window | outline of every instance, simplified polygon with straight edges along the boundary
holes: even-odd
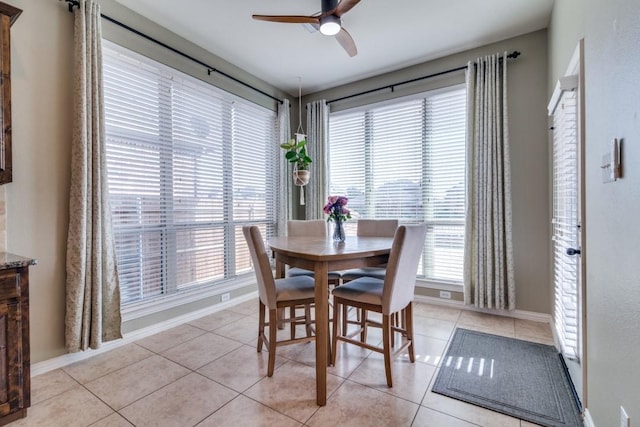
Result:
[[[276,114],[152,60],[105,41],[104,46],[104,81],[108,176],[122,301],[123,305],[194,289],[206,289],[251,271],[250,257],[240,228],[247,223],[259,225],[264,236],[273,234],[275,223],[275,164]]]
[[[391,103],[330,114],[329,143],[329,171],[330,193],[343,194],[349,198],[349,207],[356,218],[397,218],[402,223],[427,222],[428,230],[419,275],[429,281],[453,283],[462,283],[464,241],[466,98],[466,89],[458,86],[451,90],[426,93],[417,98],[395,100]]]

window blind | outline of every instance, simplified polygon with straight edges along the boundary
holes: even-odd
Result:
[[[555,326],[563,354],[572,359],[579,359],[578,348],[578,299],[579,257],[566,255],[567,248],[579,246],[579,229],[577,203],[578,192],[577,121],[577,92],[563,91],[559,103],[553,114],[553,206],[552,235],[554,256]]]
[[[329,134],[329,177],[331,194],[345,194],[349,199],[348,206],[356,218],[396,218],[402,223],[427,222],[428,229],[419,275],[431,281],[457,283],[462,283],[465,194],[465,156],[466,92],[461,86],[452,90],[428,93],[418,98],[399,100],[389,104],[353,111],[348,110],[331,114]],[[355,222],[348,222],[352,228],[346,232],[355,233]]]
[[[276,113],[243,100],[196,79],[111,43],[105,41],[103,49],[108,178],[122,300],[122,305],[191,289],[205,288],[250,271],[250,258],[241,230],[242,224],[257,224],[265,236],[270,236],[274,229],[275,202],[274,143],[276,136]]]

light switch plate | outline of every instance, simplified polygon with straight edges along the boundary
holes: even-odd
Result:
[[[630,427],[630,419],[625,410],[623,406],[620,406],[620,427]]]
[[[602,171],[602,183],[615,182],[619,177],[620,165],[619,146],[618,139],[614,138],[611,142],[607,144],[607,148],[605,153],[602,157],[601,167]]]

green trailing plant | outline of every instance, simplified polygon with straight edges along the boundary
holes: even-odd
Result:
[[[312,159],[308,155],[306,149],[307,140],[303,140],[296,142],[296,139],[292,139],[287,142],[280,145],[280,147],[286,150],[285,157],[290,163],[294,164],[297,170],[308,170],[309,164],[312,163]]]

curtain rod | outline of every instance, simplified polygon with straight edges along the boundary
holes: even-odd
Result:
[[[424,76],[376,88],[364,91],[334,99],[327,101],[327,104],[344,100],[352,98],[387,89],[391,89],[392,93],[395,89],[395,87],[411,83],[418,81],[435,77],[467,69],[467,66],[463,66],[454,68]],[[514,59],[521,55],[521,52],[517,51],[513,51],[513,52],[507,55],[507,58],[512,58]]]
[[[211,66],[189,55],[158,40],[115,19],[101,13],[102,18],[133,33],[177,54],[198,64],[206,68],[209,76],[214,72],[219,74],[250,89],[274,100],[281,104],[283,103],[283,100],[273,96],[241,80]],[[79,0],[65,0],[68,4],[68,8],[71,13],[74,7],[79,7]]]

